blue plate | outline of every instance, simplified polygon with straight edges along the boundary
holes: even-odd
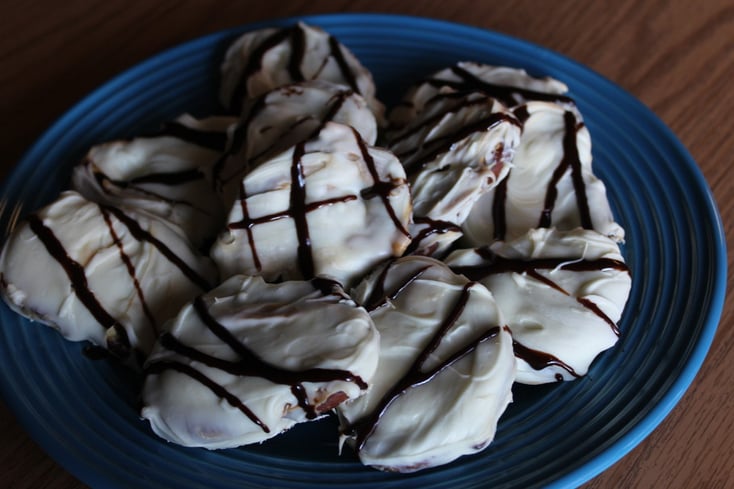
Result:
[[[333,419],[301,426],[266,444],[216,452],[181,448],[158,439],[136,415],[138,380],[123,369],[82,356],[82,345],[65,341],[52,329],[32,324],[4,307],[0,309],[0,385],[4,399],[38,443],[74,475],[92,487],[222,488],[274,486],[295,488],[420,486],[426,488],[573,486],[585,482],[621,458],[654,429],[679,400],[700,367],[713,338],[725,296],[726,258],[724,232],[713,198],[695,162],[669,129],[635,98],[587,68],[546,49],[485,30],[439,21],[401,16],[345,14],[308,17],[304,21],[324,27],[352,49],[374,75],[382,97],[389,105],[415,79],[463,59],[519,67],[566,81],[592,133],[595,171],[607,184],[613,210],[629,236],[624,251],[633,273],[632,294],[620,326],[623,334],[617,346],[597,359],[586,378],[560,385],[515,388],[515,401],[501,419],[495,442],[482,453],[439,468],[408,475],[385,474],[359,465],[352,454],[337,455]],[[19,216],[48,202],[67,184],[71,166],[95,143],[136,134],[188,110],[202,116],[216,107],[218,65],[226,45],[243,30],[293,23],[293,19],[283,19],[210,35],[165,52],[123,73],[78,103],[33,146],[2,187],[1,224],[5,230]]]

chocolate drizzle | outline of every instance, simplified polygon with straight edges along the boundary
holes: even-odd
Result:
[[[245,183],[243,179],[240,183],[240,198],[239,200],[242,214],[242,218],[238,225],[245,230],[247,236],[249,247],[251,251],[254,266],[258,272],[262,272],[262,266],[255,243],[253,232],[253,227],[256,222],[250,218],[246,195]],[[235,229],[234,224],[236,223],[230,224],[230,229]]]
[[[581,378],[572,367],[556,357],[548,353],[530,348],[525,346],[513,339],[513,351],[515,356],[523,360],[535,370],[542,370],[548,367],[555,366],[559,367],[565,370],[571,375],[576,378]],[[564,377],[558,378],[560,374],[556,374],[556,380],[562,380]]]
[[[240,358],[235,361],[224,360],[207,354],[184,344],[168,332],[159,337],[161,346],[193,361],[228,373],[235,376],[260,377],[279,385],[289,385],[292,393],[306,413],[307,418],[312,419],[318,416],[318,407],[310,404],[303,383],[322,383],[340,381],[355,383],[362,390],[366,389],[367,385],[362,378],[346,370],[318,368],[312,368],[300,371],[287,370],[270,364],[261,359],[209,313],[207,306],[202,298],[198,297],[193,303],[194,311],[205,326],[225,344],[231,348]],[[167,369],[174,369],[190,376],[210,388],[217,396],[227,400],[231,404],[237,407],[266,432],[270,431],[237,397],[233,395],[223,386],[216,383],[191,366],[175,361],[164,361],[162,362],[151,362],[146,369],[146,374],[157,374]]]
[[[355,129],[351,128],[357,144],[359,148],[364,162],[373,180],[372,186],[362,190],[361,195],[363,199],[370,199],[376,196],[380,198],[389,216],[400,233],[407,237],[411,236],[397,215],[389,200],[390,194],[394,189],[404,182],[391,182],[382,181],[376,167],[374,160],[370,154],[366,144]]]
[[[149,135],[141,136],[145,138],[162,137],[173,137],[192,144],[219,152],[224,151],[227,143],[227,136],[226,131],[210,131],[190,127],[178,121],[169,121],[164,123],[161,129]]]
[[[361,94],[355,75],[351,68],[350,68],[344,55],[340,44],[336,38],[330,35],[328,39],[331,55],[336,61],[342,75],[350,88],[356,93]]]
[[[551,270],[559,268],[565,271],[587,272],[592,271],[614,270],[629,273],[629,269],[623,261],[609,258],[601,258],[594,260],[578,260],[571,258],[547,258],[527,260],[503,258],[487,248],[478,248],[474,250],[485,262],[481,264],[464,266],[460,265],[450,266],[454,272],[465,276],[471,280],[479,281],[493,274],[510,273],[525,274],[566,295],[571,295],[550,279],[538,273],[540,269]],[[620,333],[615,323],[595,304],[589,299],[576,297],[578,302],[610,325],[615,335],[619,336]]]
[[[291,53],[288,64],[288,71],[292,81],[297,82],[304,81],[305,78],[301,68],[306,48],[305,43],[305,33],[299,24],[297,24],[289,29],[290,35]]]
[[[38,216],[34,214],[27,217],[31,229],[39,238],[49,253],[64,269],[71,283],[73,292],[89,311],[98,323],[105,329],[111,328],[118,323],[100,303],[93,292],[89,287],[84,267],[69,256],[66,250],[50,228],[46,226]]]
[[[294,221],[298,242],[297,253],[298,261],[301,272],[305,279],[312,279],[315,275],[315,269],[312,252],[311,240],[307,220],[306,197],[306,183],[301,160],[305,152],[305,142],[301,142],[294,148],[291,169],[290,202],[291,216]]]
[[[425,82],[438,88],[445,86],[449,87],[461,92],[467,92],[478,91],[498,100],[508,107],[512,107],[529,100],[556,102],[572,105],[575,102],[570,97],[563,95],[536,91],[513,86],[499,85],[482,80],[468,71],[455,64],[450,70],[453,74],[460,78],[460,82],[435,78],[430,78]]]
[[[130,180],[123,180],[113,179],[104,173],[98,170],[93,170],[92,174],[98,186],[102,191],[107,192],[109,184],[122,189],[129,189],[133,191],[173,205],[181,205],[188,206],[206,215],[210,215],[210,212],[197,206],[190,202],[176,199],[172,199],[161,194],[139,186],[142,184],[152,184],[167,185],[171,186],[183,184],[205,178],[204,174],[195,169],[178,172],[164,173],[159,173],[141,176]],[[93,161],[85,160],[84,165],[94,165]]]
[[[241,121],[237,123],[233,132],[230,144],[225,151],[219,158],[212,167],[212,178],[215,188],[220,188],[231,178],[239,174],[238,172],[246,170],[248,162],[243,162],[243,168],[238,168],[236,172],[229,176],[222,178],[222,173],[226,164],[232,156],[240,152],[245,146],[247,142],[247,134],[249,126],[254,118],[265,109],[265,96],[256,98]]]
[[[303,140],[315,139],[324,128],[326,124],[334,119],[343,106],[344,102],[355,93],[350,90],[340,90],[332,96],[326,106],[326,109],[318,121],[317,125]],[[246,167],[250,167],[265,156],[274,152],[274,148],[281,142],[277,140],[272,144],[258,153],[248,158],[246,163]],[[297,120],[288,130],[294,131],[298,125],[303,124],[316,118],[312,115],[308,115]],[[252,121],[251,119],[247,121],[248,126]]]
[[[403,256],[414,254],[421,248],[423,241],[432,236],[444,234],[452,232],[460,234],[462,232],[461,228],[452,222],[440,220],[436,220],[426,217],[414,217],[415,224],[424,225],[426,226],[417,233],[413,238],[411,242],[404,252]],[[429,249],[428,254],[433,253]]]
[[[232,112],[239,112],[245,99],[249,97],[248,83],[249,78],[261,70],[264,57],[268,51],[286,40],[290,43],[291,51],[287,66],[288,73],[293,82],[305,81],[306,77],[301,69],[306,53],[306,33],[299,23],[290,27],[279,29],[262,41],[252,52],[249,56],[238,83],[231,97],[229,108]],[[344,80],[354,92],[360,93],[355,74],[348,62],[337,39],[332,36],[328,36],[329,51],[330,55],[335,61]]]
[[[293,219],[298,240],[297,257],[300,271],[304,279],[311,279],[315,277],[315,270],[311,247],[311,241],[308,226],[307,214],[322,207],[356,200],[357,196],[349,195],[308,203],[306,201],[306,183],[302,165],[302,158],[305,153],[305,147],[306,141],[297,144],[293,152],[291,170],[290,203],[288,210],[255,218],[250,218],[247,206],[247,197],[243,180],[241,184],[240,201],[243,215],[242,220],[228,224],[228,229],[245,229],[248,237],[248,241],[252,254],[254,264],[258,271],[262,270],[252,230],[255,225],[273,222],[280,219],[289,218]]]
[[[159,334],[157,322],[150,309],[145,298],[145,295],[137,278],[136,270],[130,258],[125,251],[123,244],[115,230],[108,211],[104,208],[100,208],[102,214],[111,236],[115,244],[119,251],[120,257],[124,264],[128,273],[131,278],[138,297],[140,301],[144,314],[152,328],[153,336],[157,337]]]
[[[267,106],[266,102],[268,94],[256,98],[252,105],[246,112],[242,120],[237,125],[234,130],[231,145],[213,166],[214,182],[220,185],[226,183],[231,177],[222,178],[221,174],[227,161],[234,155],[243,151],[248,141],[247,134],[253,121]],[[351,90],[339,90],[329,100],[315,128],[304,139],[309,140],[318,136],[328,122],[333,120],[341,109],[348,98],[355,93]],[[247,158],[232,176],[240,175],[267,155],[273,153],[278,144],[280,144],[280,139],[276,139],[273,143],[256,154]],[[315,118],[314,116],[308,115],[296,121],[289,129],[294,131],[297,126]]]
[[[372,312],[380,308],[397,299],[398,295],[414,282],[421,277],[431,266],[426,266],[418,269],[411,275],[396,286],[389,293],[385,291],[385,281],[394,261],[387,263],[375,281],[375,285],[371,292],[362,305],[368,312]]]
[[[145,369],[147,375],[159,374],[167,370],[173,370],[189,376],[208,388],[218,397],[227,401],[229,404],[238,409],[254,423],[258,425],[265,433],[270,433],[268,426],[264,423],[243,403],[234,395],[225,388],[191,366],[178,362],[166,361],[168,362],[158,362],[149,364]]]
[[[460,126],[456,131],[428,141],[424,141],[416,148],[412,146],[405,150],[396,152],[396,156],[402,160],[408,175],[412,175],[419,171],[421,167],[441,154],[450,150],[451,146],[475,133],[487,131],[501,123],[506,123],[521,127],[521,123],[510,113],[502,112],[493,112],[475,121]],[[464,108],[475,106],[491,106],[495,103],[491,99],[483,98],[469,100],[464,97],[459,99],[459,103],[437,114],[422,120],[420,124],[411,125],[394,137],[389,146],[394,150],[399,143],[422,129],[436,124],[449,113],[454,113]],[[451,94],[440,94],[441,97],[453,98]]]
[[[240,76],[239,82],[235,88],[229,102],[229,109],[234,113],[239,113],[245,99],[249,97],[249,91],[248,86],[249,78],[262,69],[262,62],[266,53],[271,49],[287,39],[291,38],[291,42],[299,36],[295,31],[300,30],[299,24],[294,26],[277,30],[272,34],[264,39],[252,52],[247,59],[247,62]],[[301,60],[297,59],[293,59],[293,54],[297,49],[292,49],[292,58],[289,62],[289,71],[295,66],[300,66]]]
[[[564,122],[565,130],[563,140],[563,148],[564,154],[561,161],[554,171],[547,188],[544,205],[539,222],[537,227],[546,228],[551,227],[551,216],[558,194],[557,185],[564,174],[570,168],[578,209],[582,227],[586,229],[593,229],[582,171],[577,144],[577,132],[578,128],[575,115],[567,110],[564,114]]]
[[[564,111],[563,157],[551,175],[547,188],[537,228],[549,228],[552,224],[551,218],[558,196],[557,184],[566,173],[570,169],[581,227],[585,229],[594,229],[591,217],[577,144],[577,131],[584,125],[577,123],[575,115],[569,111]],[[507,190],[508,182],[512,175],[511,170],[495,189],[491,210],[494,227],[493,236],[494,240],[504,240],[506,236],[507,222],[506,210]],[[529,116],[525,106],[520,106],[514,111],[517,117],[524,122]]]
[[[111,214],[127,227],[133,237],[139,241],[146,241],[152,245],[173,264],[193,283],[203,290],[208,290],[212,287],[210,283],[170,249],[167,245],[145,230],[133,219],[118,208],[99,204],[101,212]]]
[[[382,417],[393,402],[411,388],[424,384],[434,378],[440,373],[472,352],[482,343],[498,336],[500,332],[500,326],[490,327],[476,338],[454,353],[430,370],[424,371],[424,366],[430,355],[437,349],[445,335],[452,328],[463,312],[470,295],[470,290],[475,285],[472,281],[464,286],[460,295],[451,311],[439,326],[426,346],[417,356],[405,374],[387,392],[372,411],[349,426],[345,431],[355,437],[357,451],[361,450],[369,437],[374,432]]]
[[[494,234],[493,236],[495,240],[504,240],[506,233],[506,215],[507,185],[512,172],[512,170],[510,170],[504,179],[502,179],[496,187],[493,197],[492,208],[492,217],[494,225]]]

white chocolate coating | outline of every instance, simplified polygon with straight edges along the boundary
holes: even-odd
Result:
[[[398,130],[406,126],[413,120],[422,116],[427,104],[440,93],[455,92],[480,92],[497,99],[510,108],[530,100],[543,99],[555,100],[570,109],[574,105],[572,101],[563,95],[569,90],[565,84],[549,77],[539,78],[528,75],[525,70],[503,66],[495,66],[474,62],[463,61],[454,66],[436,72],[423,81],[410,88],[403,98],[402,102],[392,110],[389,115],[391,130]]]
[[[164,130],[160,135],[108,142],[92,147],[81,164],[74,168],[71,187],[90,200],[115,206],[125,205],[132,208],[143,209],[179,225],[196,246],[214,237],[223,224],[226,214],[211,181],[211,169],[224,150],[224,146],[219,147],[218,139],[226,146],[228,128],[237,121],[231,117],[212,117],[199,120],[185,114],[168,126],[180,131]]]
[[[354,127],[369,145],[375,144],[377,137],[377,121],[363,98],[344,85],[338,85],[321,80],[312,80],[277,88],[245,103],[244,111],[233,133],[232,144],[222,168],[217,171],[216,180],[224,185],[234,184],[235,195],[239,182],[247,170],[301,142],[315,136],[327,121],[333,121]],[[226,196],[234,193],[225,189]]]
[[[620,242],[624,239],[624,229],[614,221],[607,197],[605,184],[592,173],[591,139],[588,129],[570,112],[558,105],[544,102],[529,102],[524,106],[528,114],[510,172],[502,184],[506,190],[504,202],[505,232],[501,232],[495,222],[493,209],[499,186],[495,187],[489,191],[476,203],[462,226],[468,246],[480,246],[491,243],[496,239],[510,240],[524,235],[528,230],[538,227],[555,227],[560,230],[570,230],[583,225],[580,205],[587,204],[591,228]],[[545,210],[548,191],[552,186],[558,193],[553,201],[548,225],[541,226],[540,222]],[[571,137],[574,143],[570,149],[576,151],[578,157],[574,160],[572,152],[568,154],[565,145],[569,122],[573,122]],[[577,193],[574,181],[575,175],[582,183],[585,197]],[[565,164],[565,168],[557,182],[553,183],[554,173]],[[579,164],[575,170],[573,161]]]
[[[175,315],[183,304],[215,283],[216,271],[209,260],[198,255],[181,232],[174,226],[153,215],[128,209],[114,210],[88,201],[75,192],[61,193],[59,199],[35,213],[62,247],[62,260],[74,261],[83,271],[83,279],[73,280],[61,261],[50,252],[47,244],[27,220],[22,221],[7,240],[0,259],[4,298],[11,307],[22,314],[58,329],[64,337],[74,341],[89,340],[97,345],[109,347],[114,353],[121,339],[111,323],[101,324],[100,319],[105,313],[93,314],[94,306],[84,300],[87,290],[110,319],[123,327],[129,341],[129,347],[145,354],[149,352],[164,322]],[[136,236],[135,226],[124,221],[126,215],[161,245],[156,247],[153,242]],[[195,277],[187,276],[181,265],[173,262],[171,257],[181,260]]]
[[[293,385],[301,385],[308,403],[321,415],[320,405],[326,403],[329,410],[333,402],[362,395],[366,389],[353,380],[345,380],[334,374],[324,381],[305,380],[310,370],[323,369],[343,371],[369,384],[377,367],[379,336],[367,312],[342,294],[325,295],[308,282],[299,281],[268,285],[259,277],[234,276],[201,298],[206,314],[222,327],[233,343],[226,343],[206,322],[196,306],[187,304],[169,325],[169,333],[181,343],[228,366],[244,368],[241,375],[165,347],[163,338],[149,358],[142,396],[143,402],[142,417],[148,420],[156,433],[167,440],[186,446],[198,446],[213,449],[235,447],[268,439],[309,418],[293,391]],[[229,402],[192,375],[174,368],[154,369],[174,361],[203,375],[238,401]],[[252,419],[234,405],[238,402],[252,413]],[[254,353],[255,359],[246,357]]]
[[[227,229],[222,232],[211,250],[211,255],[219,267],[223,277],[239,274],[261,275],[267,280],[310,278],[316,276],[333,279],[347,286],[384,259],[402,254],[410,240],[407,227],[412,212],[408,185],[400,162],[388,151],[368,146],[351,127],[329,122],[316,138],[300,144],[254,168],[242,181],[243,193],[230,212]]]
[[[483,268],[503,271],[502,264],[493,264],[493,259],[471,249],[454,251],[445,261],[451,268],[481,282],[492,292],[512,332],[514,341],[538,353],[525,354],[516,348],[518,359],[517,382],[529,384],[538,384],[573,379],[586,374],[590,365],[599,353],[613,346],[618,340],[616,325],[620,318],[631,288],[631,275],[624,265],[618,244],[597,232],[579,229],[563,232],[552,229],[534,229],[525,236],[510,242],[498,242],[491,246],[491,252],[502,258],[517,261],[521,270],[494,273],[482,272]],[[533,266],[531,260],[555,259],[558,264],[542,265]],[[536,368],[530,365],[534,357],[537,362]],[[606,318],[595,311],[595,306]]]
[[[345,402],[337,408],[342,422],[342,441],[358,446],[360,442],[359,427],[354,434],[351,430],[381,406],[385,406],[384,396],[397,386],[407,388],[389,403],[376,425],[366,437],[358,454],[363,463],[384,470],[408,472],[448,463],[460,456],[480,451],[493,439],[497,421],[512,398],[511,389],[515,373],[511,334],[501,327],[502,317],[491,294],[486,288],[453,273],[442,263],[429,257],[404,257],[388,264],[388,268],[371,274],[355,291],[355,299],[367,307],[380,333],[380,359],[373,385],[367,394],[354,401]],[[429,381],[418,385],[404,380],[429,375]],[[432,342],[437,345],[423,362],[418,361]],[[417,370],[413,364],[422,363]]]
[[[445,97],[437,96],[428,103],[421,115],[402,130],[390,136],[389,147],[403,162],[410,179],[415,216],[462,224],[475,202],[506,174],[520,137],[521,123],[498,102],[479,93],[472,93],[460,97],[449,96]]]
[[[351,51],[322,29],[299,22],[289,28],[267,28],[246,33],[233,42],[228,49],[221,67],[222,79],[220,91],[220,99],[224,105],[238,113],[244,100],[261,95],[275,88],[296,82],[317,79],[348,86],[364,97],[378,120],[384,119],[384,107],[375,97],[376,90],[371,74],[359,61]]]

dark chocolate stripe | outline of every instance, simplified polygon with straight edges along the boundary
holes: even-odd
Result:
[[[539,220],[538,227],[547,228],[551,226],[551,215],[554,209],[558,194],[557,184],[570,167],[576,200],[582,227],[586,229],[593,229],[590,214],[578,151],[577,142],[577,128],[575,115],[567,110],[564,114],[564,122],[565,130],[563,140],[563,157],[551,176],[546,192],[543,209]]]
[[[489,130],[503,122],[512,124],[520,127],[520,124],[515,117],[501,112],[495,112],[473,123],[461,126],[458,130],[450,134],[427,141],[419,150],[409,152],[410,155],[404,154],[398,154],[399,159],[406,158],[404,164],[407,175],[414,175],[426,163],[434,159],[439,155],[448,152],[453,145],[475,133]]]
[[[493,274],[510,273],[526,274],[566,295],[571,295],[552,280],[538,273],[537,270],[544,269],[555,269],[560,267],[562,270],[584,272],[591,271],[616,270],[629,273],[629,269],[625,263],[619,260],[607,258],[601,258],[594,260],[575,260],[571,258],[556,258],[525,260],[510,259],[498,256],[486,248],[478,248],[474,251],[481,256],[487,262],[479,265],[459,266],[452,266],[451,269],[456,273],[461,274],[472,280],[480,281]],[[577,301],[610,325],[614,333],[619,337],[619,330],[615,323],[594,303],[590,299],[576,297]]]
[[[292,81],[297,82],[304,81],[305,79],[301,69],[306,47],[305,37],[305,33],[299,24],[297,24],[289,29],[290,36],[291,52],[288,64],[288,71]]]
[[[492,218],[494,226],[493,238],[496,240],[504,240],[506,233],[506,209],[507,189],[508,181],[512,172],[510,170],[504,179],[497,185],[493,196],[492,209]]]
[[[529,348],[525,346],[513,339],[513,347],[514,355],[528,363],[529,366],[535,370],[541,370],[552,366],[556,366],[565,370],[571,375],[576,378],[580,378],[580,377],[571,366],[549,353]]]
[[[133,181],[117,180],[113,180],[101,172],[94,172],[92,175],[97,182],[97,186],[102,192],[107,193],[107,185],[113,185],[119,188],[128,189],[137,193],[143,195],[165,202],[172,205],[180,205],[187,206],[207,216],[211,216],[211,212],[198,206],[193,203],[184,200],[172,199],[157,192],[152,192],[145,188],[133,185]],[[141,176],[139,179],[135,179],[135,183],[146,178]],[[173,175],[169,173],[164,175]],[[159,184],[164,182],[155,182]]]
[[[119,251],[120,257],[123,262],[132,281],[138,297],[140,301],[142,309],[153,331],[154,338],[159,336],[158,325],[147,303],[144,293],[138,280],[135,268],[130,258],[125,251],[122,242],[116,232],[108,212],[103,208],[101,209],[103,217],[115,244]]]
[[[256,225],[262,224],[292,217],[290,209],[256,218],[252,218],[246,213],[241,220],[228,224],[228,229],[251,229]],[[310,212],[326,206],[357,200],[358,197],[354,195],[346,195],[344,196],[312,202],[305,205],[305,211]]]
[[[589,299],[581,297],[577,297],[577,301],[584,306],[589,309],[606,322],[610,327],[616,336],[620,337],[620,331],[614,321],[611,320],[599,307],[599,306]]]
[[[99,302],[94,293],[90,290],[84,268],[81,264],[71,258],[61,243],[50,228],[45,225],[37,215],[33,214],[27,218],[31,229],[41,241],[50,255],[63,267],[71,283],[73,292],[89,311],[95,319],[105,329],[115,326],[118,322]]]
[[[336,61],[342,75],[352,90],[361,95],[355,75],[348,63],[342,51],[341,45],[335,37],[329,35],[328,41],[329,43],[331,55]]]
[[[404,182],[396,184],[392,182],[381,181],[374,160],[370,154],[367,145],[355,129],[351,128],[356,142],[360,150],[362,157],[373,180],[373,186],[362,190],[361,195],[363,199],[369,199],[378,196],[382,201],[389,216],[400,233],[409,238],[410,234],[396,214],[390,202],[389,197],[392,190]]]
[[[567,96],[536,91],[517,87],[495,84],[482,80],[468,71],[455,64],[450,70],[462,80],[459,82],[450,81],[433,78],[426,81],[435,87],[448,86],[457,90],[468,91],[479,91],[488,95],[500,101],[504,104],[510,107],[514,106],[527,100],[531,100],[557,102],[568,104],[574,104],[574,100]]]
[[[123,186],[126,184],[143,184],[148,183],[169,185],[171,186],[183,184],[198,180],[201,180],[205,178],[204,174],[198,169],[190,169],[176,172],[156,173],[145,175],[131,179],[126,182],[124,181],[110,180],[114,183]]]
[[[247,142],[247,133],[252,120],[264,110],[266,106],[265,102],[266,96],[256,98],[241,121],[237,123],[232,134],[232,139],[230,145],[214,164],[212,167],[212,178],[215,186],[222,185],[231,178],[246,170],[248,162],[243,162],[243,167],[235,170],[231,176],[223,180],[221,174],[226,164],[230,160],[232,156],[242,151]]]
[[[274,383],[291,386],[291,391],[296,398],[298,403],[305,411],[307,418],[311,419],[317,416],[317,411],[308,401],[308,395],[302,383],[307,382],[321,383],[339,380],[354,383],[361,389],[367,389],[367,384],[359,377],[346,370],[315,368],[298,371],[287,370],[270,364],[261,359],[210,314],[203,299],[199,297],[193,301],[193,307],[200,319],[208,329],[239,356],[239,360],[235,361],[224,360],[204,353],[192,347],[185,345],[169,333],[164,333],[160,338],[161,346],[194,361],[226,372],[232,375],[239,376],[261,377]],[[224,387],[212,382],[209,388],[216,387],[216,391],[222,398],[226,392]],[[158,371],[165,369],[168,364],[164,362],[162,367],[157,367],[155,362],[148,367]]]
[[[377,280],[372,292],[363,305],[368,312],[371,312],[389,303],[387,302],[396,300],[401,293],[414,282],[420,278],[431,266],[426,266],[417,270],[409,277],[398,285],[389,293],[385,292],[384,287],[387,274],[393,263],[389,263],[383,270]]]
[[[306,196],[305,177],[303,173],[302,162],[302,158],[305,152],[305,142],[298,143],[293,151],[291,170],[290,203],[290,208],[291,216],[294,221],[298,243],[297,252],[299,267],[302,275],[304,279],[312,279],[315,275],[315,269],[312,252],[310,235],[308,227],[306,203]]]
[[[211,379],[201,372],[190,366],[179,362],[165,361],[167,362],[155,362],[148,365],[145,369],[146,374],[151,375],[159,374],[167,370],[174,370],[186,375],[196,380],[208,388],[218,397],[225,400],[232,406],[238,409],[253,422],[259,426],[265,433],[270,433],[268,426],[261,420],[244,404],[240,401],[238,397],[231,393],[224,387]]]
[[[325,112],[321,117],[317,126],[308,136],[303,139],[308,140],[317,138],[320,133],[328,122],[333,121],[336,115],[342,107],[347,98],[353,95],[354,92],[350,90],[344,90],[334,94],[329,101]],[[255,163],[266,155],[272,152],[275,147],[281,142],[277,140],[272,144],[258,153],[248,158],[247,165],[248,167]],[[316,117],[308,115],[296,120],[289,128],[290,132],[296,130],[297,126],[305,123]],[[250,118],[248,125],[252,122]]]
[[[580,260],[572,258],[546,258],[526,260],[504,258],[494,253],[487,248],[478,248],[473,250],[486,261],[486,263],[464,266],[459,265],[450,267],[454,272],[461,274],[472,280],[481,280],[492,274],[508,273],[512,272],[521,274],[540,269],[554,269],[559,267],[567,271],[599,271],[612,269],[629,273],[629,269],[623,261],[609,258],[601,258],[594,260]]]
[[[403,256],[414,254],[422,246],[422,242],[432,236],[438,234],[445,234],[451,232],[462,233],[462,228],[453,223],[448,221],[436,220],[425,217],[414,217],[414,222],[417,224],[423,224],[427,226],[420,230],[416,236],[414,236],[411,242],[404,252]]]
[[[229,330],[215,319],[209,312],[205,303],[202,298],[198,297],[193,304],[194,309],[199,317],[209,330],[234,351],[241,359],[235,363],[214,358],[192,349],[185,355],[203,363],[214,362],[212,366],[236,375],[258,376],[266,379],[274,383],[295,385],[304,382],[320,383],[340,380],[354,383],[362,389],[366,389],[367,385],[360,377],[346,370],[314,368],[298,371],[287,370],[270,364],[262,360],[243,343],[238,340]],[[177,342],[171,335],[169,338]]]
[[[289,28],[279,29],[265,39],[252,51],[240,76],[240,80],[235,89],[229,102],[229,109],[234,113],[240,113],[244,100],[249,96],[247,84],[250,77],[262,69],[262,62],[265,55],[268,51],[287,39],[293,35],[292,31],[298,27],[296,25]]]
[[[240,199],[239,199],[242,215],[242,220],[237,224],[244,224],[240,227],[245,229],[252,256],[254,266],[258,272],[262,271],[262,266],[257,249],[252,229],[255,222],[250,218],[249,213],[245,184],[243,179],[240,183]],[[234,229],[233,224],[228,227]]]
[[[463,109],[474,107],[487,107],[491,108],[495,102],[491,99],[483,97],[477,98],[472,100],[468,100],[465,94],[459,94],[455,92],[440,93],[430,99],[425,106],[454,98],[457,104],[447,107],[439,112],[429,117],[424,117],[420,119],[420,124],[410,125],[391,138],[389,142],[391,148],[427,127],[434,126],[443,119],[446,115],[455,113]],[[404,152],[397,155],[400,156],[406,156],[409,152]]]
[[[210,212],[190,202],[176,199],[171,199],[166,196],[135,185],[139,183],[150,183],[171,184],[171,185],[193,180],[192,175],[188,175],[188,172],[181,172],[181,177],[178,173],[159,174],[155,174],[148,178],[147,176],[139,177],[131,181],[119,180],[114,180],[102,172],[94,171],[93,176],[97,183],[100,190],[107,193],[107,185],[113,185],[119,188],[128,189],[137,193],[174,205],[180,205],[187,206],[205,215],[211,215]],[[200,174],[202,179],[204,174]],[[89,161],[84,164],[90,164]]]
[[[226,131],[209,130],[205,130],[189,127],[177,121],[169,121],[164,123],[161,129],[149,135],[141,136],[147,138],[170,136],[192,144],[219,152],[224,151],[227,143],[227,136]]]
[[[102,212],[106,211],[113,215],[129,229],[133,237],[140,241],[145,241],[151,244],[164,256],[173,264],[193,283],[203,290],[210,290],[211,284],[177,255],[164,243],[156,238],[150,233],[142,228],[135,220],[128,216],[121,210],[115,207],[99,204]]]

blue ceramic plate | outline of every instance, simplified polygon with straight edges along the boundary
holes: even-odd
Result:
[[[338,456],[333,419],[301,426],[266,444],[216,452],[182,448],[159,440],[136,415],[137,378],[105,361],[92,361],[80,353],[84,345],[67,342],[49,328],[33,325],[4,307],[0,308],[0,385],[4,399],[34,438],[69,471],[92,487],[239,488],[270,486],[298,488],[351,487],[410,487],[435,488],[574,486],[590,479],[622,457],[654,429],[679,400],[697,372],[712,341],[721,312],[725,292],[726,256],[724,233],[712,195],[694,161],[668,128],[640,102],[607,80],[571,60],[540,47],[485,30],[433,20],[399,16],[347,14],[310,17],[305,21],[325,28],[350,47],[375,76],[383,100],[392,104],[408,84],[421,76],[464,59],[523,68],[534,74],[552,76],[566,82],[584,115],[593,139],[595,171],[607,184],[612,206],[628,237],[624,252],[633,273],[632,294],[620,326],[621,342],[597,360],[586,378],[560,385],[515,388],[515,400],[501,420],[494,444],[478,455],[465,457],[447,466],[408,475],[382,473],[359,465],[350,453]],[[218,65],[227,43],[243,30],[293,23],[291,18],[214,34],[166,51],[113,79],[70,110],[33,146],[2,187],[1,224],[4,230],[19,216],[50,201],[66,185],[71,166],[95,143],[136,134],[188,110],[202,116],[216,107]]]

